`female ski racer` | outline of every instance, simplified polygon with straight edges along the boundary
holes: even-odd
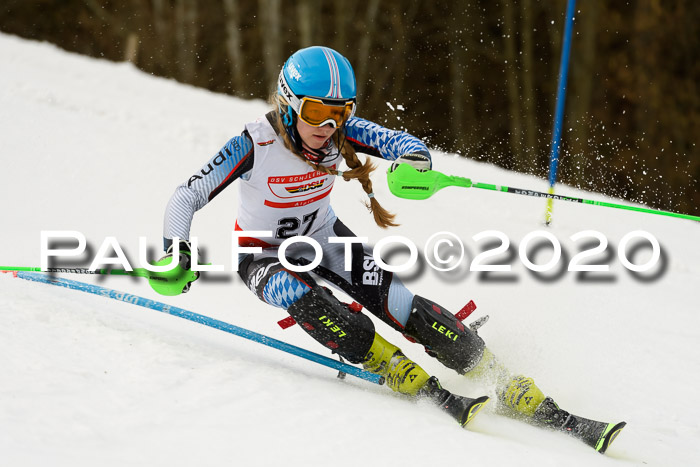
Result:
[[[333,49],[317,46],[299,50],[286,61],[280,73],[272,112],[246,125],[242,134],[231,139],[202,169],[177,188],[167,206],[164,223],[165,259],[173,255],[173,238],[183,239],[178,243],[180,262],[190,268],[189,232],[194,213],[238,179],[238,216],[235,230],[272,232],[272,237],[242,236],[240,246],[261,248],[260,252],[241,255],[238,272],[249,289],[266,303],[285,309],[308,334],[330,350],[372,372],[383,375],[392,390],[414,397],[425,397],[442,407],[464,426],[488,398],[471,399],[452,394],[398,348],[377,333],[370,318],[339,301],[328,288],[318,286],[317,277],[337,287],[398,332],[425,347],[428,353],[447,367],[469,377],[487,379],[495,386],[500,408],[525,417],[531,422],[567,431],[603,452],[621,427],[572,416],[543,395],[531,378],[512,375],[494,356],[477,334],[462,324],[453,314],[430,299],[412,294],[395,275],[376,266],[370,250],[360,243],[351,243],[351,271],[345,271],[345,244],[328,241],[332,237],[356,237],[335,215],[329,201],[336,177],[358,180],[369,197],[369,207],[379,227],[394,227],[393,216],[382,207],[374,196],[369,176],[374,166],[369,160],[362,164],[355,152],[361,152],[393,162],[391,171],[400,164],[408,164],[421,171],[432,169],[430,150],[419,139],[407,133],[390,130],[356,116],[356,86],[354,72],[348,60]],[[299,235],[310,237],[322,246],[322,262],[310,272],[295,272],[281,265],[277,248],[285,239]],[[285,257],[294,265],[309,265],[317,255],[307,243],[295,242],[286,251]],[[344,161],[350,170],[340,170]]]

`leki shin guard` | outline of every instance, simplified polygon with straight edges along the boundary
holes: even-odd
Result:
[[[424,346],[429,354],[439,360],[443,365],[456,371],[461,374],[465,374],[476,366],[480,362],[485,346],[483,340],[475,333],[466,327],[450,312],[431,301],[416,295],[413,300],[411,313],[405,325],[404,334],[409,338]]]
[[[327,290],[321,287],[313,287],[309,292],[288,307],[287,311],[308,334],[324,346],[353,363],[362,363],[374,340],[374,325],[370,318],[361,313],[351,311],[346,304],[342,303]]]

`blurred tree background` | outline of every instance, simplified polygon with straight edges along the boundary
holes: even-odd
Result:
[[[266,98],[274,88],[283,60],[299,48],[311,45],[330,45],[349,58],[357,73],[359,115],[385,125],[410,131],[433,147],[546,178],[548,163],[566,0],[447,0],[425,1],[395,0],[284,0],[3,0],[0,10],[0,31],[31,39],[48,41],[70,51],[116,61],[129,60],[146,72],[243,98]],[[700,215],[700,155],[697,148],[700,131],[700,61],[697,54],[700,49],[700,3],[696,0],[578,0],[577,5],[558,181],[668,210]]]

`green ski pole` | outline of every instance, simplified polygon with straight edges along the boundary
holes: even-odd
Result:
[[[152,274],[157,274],[138,267],[132,271],[113,269],[96,269],[92,270],[87,268],[61,267],[51,268],[47,268],[43,270],[39,267],[12,267],[0,266],[0,271],[13,272],[17,271],[32,272],[63,273],[102,275],[123,275],[139,277],[145,277],[150,278]]]
[[[401,164],[393,171],[388,171],[387,178],[390,190],[394,195],[401,198],[418,200],[427,199],[438,191],[449,186],[455,186],[467,188],[477,188],[541,198],[566,201],[627,210],[699,221],[700,216],[696,216],[685,214],[606,202],[589,200],[585,199],[504,186],[498,185],[474,182],[468,178],[447,175],[433,170],[420,172],[408,164]]]
[[[187,283],[196,280],[196,272],[182,268],[178,263],[172,270],[168,271],[158,272],[150,271],[144,268],[136,268],[131,271],[120,269],[96,269],[64,267],[51,268],[47,268],[43,270],[39,267],[14,267],[0,266],[0,271],[9,272],[35,272],[58,273],[102,275],[115,275],[147,278],[151,287],[157,292],[162,295],[171,296],[180,294]],[[163,266],[170,262],[170,258],[164,258],[155,263],[156,266]]]

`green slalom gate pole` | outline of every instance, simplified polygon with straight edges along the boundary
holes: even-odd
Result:
[[[685,214],[606,202],[566,196],[498,185],[474,182],[468,178],[456,176],[450,176],[433,170],[420,172],[408,164],[401,164],[393,171],[388,172],[387,179],[390,190],[394,195],[401,198],[419,200],[426,199],[445,187],[454,186],[468,188],[475,188],[517,194],[527,196],[614,208],[691,220],[700,221],[700,216],[696,216]]]

